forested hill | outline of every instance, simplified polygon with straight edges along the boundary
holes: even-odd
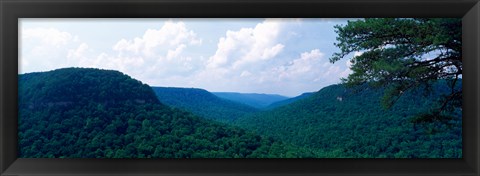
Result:
[[[160,102],[170,106],[186,110],[195,114],[201,116],[205,118],[223,122],[229,122],[250,113],[257,112],[257,109],[243,104],[220,98],[207,91],[202,89],[192,88],[183,88],[161,87],[152,87],[158,98]]]
[[[462,156],[461,114],[461,110],[457,110],[457,114],[450,114],[454,118],[446,122],[431,122],[423,124],[412,123],[412,119],[417,115],[424,112],[437,105],[436,99],[442,94],[449,93],[449,88],[445,81],[438,81],[429,91],[425,92],[420,88],[405,93],[391,109],[385,109],[381,104],[381,100],[384,90],[363,85],[362,91],[354,91],[359,89],[353,89],[347,88],[342,85],[334,85],[326,87],[308,97],[287,105],[268,111],[260,112],[247,117],[238,119],[236,124],[247,129],[253,130],[263,135],[301,146],[315,148],[318,152],[318,157],[377,157],[400,158],[418,157],[425,158],[457,158]]]
[[[264,108],[273,103],[276,102],[288,99],[288,97],[283,96],[275,94],[270,94],[250,93],[246,93],[226,92],[211,92],[215,95],[221,98],[241,103],[260,109]]]
[[[170,108],[160,103],[150,87],[119,72],[107,70],[78,68],[67,68],[47,72],[23,74],[19,76],[19,128],[18,137],[20,158],[192,158],[281,157],[312,157],[311,153],[262,137],[235,127],[231,127],[195,116],[190,113]]]
[[[59,107],[79,104],[84,105],[91,103],[97,103],[110,104],[130,102],[131,103],[153,103],[158,104],[158,100],[150,87],[118,71],[109,71],[96,69],[76,68],[66,68],[48,72],[30,73],[19,75],[19,104],[22,108],[26,106],[30,108],[42,108],[46,106],[55,106]]]

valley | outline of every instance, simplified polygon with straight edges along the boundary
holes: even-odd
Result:
[[[446,81],[440,80],[430,88],[419,88],[406,92],[392,108],[382,108],[381,101],[384,90],[364,85],[352,88],[339,84],[325,87],[316,92],[308,92],[292,98],[276,95],[232,93],[217,93],[197,88],[151,87],[118,71],[78,68],[66,68],[47,72],[19,74],[19,135],[20,157],[31,158],[226,158],[458,158],[462,156],[461,119],[461,109],[446,115],[452,117],[446,121],[425,123],[416,122],[417,115],[427,111],[436,103],[436,99],[449,91]]]

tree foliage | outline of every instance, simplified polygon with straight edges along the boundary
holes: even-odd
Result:
[[[95,69],[68,68],[48,72],[19,75],[19,157],[24,158],[248,158],[309,157],[314,156],[307,152],[299,152],[294,155],[286,155],[294,151],[301,151],[296,147],[237,128],[204,119],[187,112],[160,104],[153,91],[150,87],[119,72]]]
[[[461,28],[462,24],[460,18],[389,18],[368,18],[363,20],[349,21],[346,26],[335,26],[338,36],[336,45],[341,51],[333,54],[329,61],[333,63],[352,53],[358,53],[351,60],[353,73],[342,81],[348,85],[359,85],[367,82],[377,86],[385,87],[386,89],[382,104],[386,107],[391,107],[406,91],[423,85],[427,91],[436,80],[442,79],[447,80],[451,91],[443,97],[439,106],[427,116],[435,117],[442,116],[448,111],[453,111],[461,106],[462,89],[457,86],[462,74],[462,41]]]
[[[352,88],[342,84],[329,86],[302,98],[295,98],[286,104],[267,111],[255,112],[247,112],[237,106],[223,106],[229,104],[198,89],[190,90],[168,89],[169,99],[182,106],[186,103],[190,106],[207,110],[187,112],[188,108],[178,106],[172,107],[162,104],[150,87],[119,72],[95,69],[69,68],[54,71],[19,75],[19,157],[28,158],[220,158],[458,158],[462,156],[461,110],[457,109],[453,111],[444,113],[443,123],[431,121],[431,118],[422,119],[422,125],[410,122],[416,114],[432,111],[441,103],[438,99],[452,91],[448,80],[440,79],[429,85],[430,92],[420,91],[426,88],[421,86],[407,90],[390,109],[381,108],[380,98],[389,87],[377,87],[366,84],[357,85]],[[220,123],[205,118],[210,118],[231,124]],[[455,88],[461,88],[461,78]],[[207,117],[210,110],[215,116]],[[357,88],[365,91],[356,91]]]
[[[421,87],[409,90],[389,109],[382,108],[380,98],[384,95],[385,88],[376,88],[366,84],[360,85],[363,91],[357,91],[344,85],[334,85],[326,87],[308,97],[284,106],[238,119],[235,124],[239,126],[265,136],[272,137],[277,140],[311,150],[320,158],[458,158],[462,156],[462,135],[461,112],[456,111],[449,114],[450,119],[444,119],[446,122],[411,123],[415,118],[416,114],[428,111],[431,106],[437,103],[437,98],[441,95],[449,92],[449,87],[444,79],[432,84],[432,90],[423,98],[417,98],[424,93]]]

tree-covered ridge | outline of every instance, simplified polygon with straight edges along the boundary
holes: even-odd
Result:
[[[391,109],[386,109],[381,106],[381,100],[385,89],[372,87],[367,84],[354,88],[348,88],[343,85],[336,85],[328,86],[308,97],[288,105],[242,118],[236,121],[237,125],[288,143],[316,150],[316,157],[322,157],[375,158],[379,157],[396,158],[462,158],[461,109],[457,109],[454,113],[450,114],[453,118],[441,122],[413,123],[417,114],[427,112],[438,103],[437,99],[443,94],[449,94],[449,85],[443,80],[439,80],[432,86],[430,91],[426,91],[422,88],[413,89],[406,92]]]
[[[152,87],[158,98],[161,103],[174,107],[186,110],[195,114],[201,116],[205,118],[223,122],[228,122],[251,113],[259,111],[257,109],[243,104],[220,98],[207,91],[202,89],[192,88],[184,88],[162,87]]]
[[[30,108],[41,108],[46,105],[62,105],[66,106],[72,104],[87,104],[90,102],[95,102],[109,104],[114,104],[119,102],[132,101],[138,103],[158,103],[154,93],[149,86],[124,74],[117,71],[111,71],[89,68],[66,68],[62,69],[58,69],[54,71],[37,73],[30,73],[19,75],[19,103],[22,107],[27,106]]]
[[[19,75],[19,158],[176,158],[239,158],[252,157],[256,158],[273,157],[312,157],[311,153],[305,152],[301,149],[250,133],[238,128],[227,126],[195,116],[190,113],[171,108],[159,103],[152,89],[145,85],[119,72],[99,69],[67,68],[47,72]]]
[[[264,108],[275,102],[276,102],[288,99],[288,97],[283,96],[275,94],[269,94],[251,93],[247,93],[227,92],[211,92],[215,95],[221,98],[241,103],[260,109]]]
[[[280,101],[275,102],[264,108],[267,109],[271,109],[276,108],[278,107],[287,105],[297,101],[308,97],[314,93],[311,92],[307,92],[295,97]]]

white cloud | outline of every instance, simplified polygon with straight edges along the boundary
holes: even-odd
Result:
[[[224,36],[218,39],[217,49],[213,55],[209,57],[207,61],[203,62],[204,67],[189,78],[193,85],[211,90],[237,90],[245,92],[255,92],[253,83],[258,80],[259,72],[269,66],[271,60],[279,56],[286,46],[278,41],[286,31],[282,31],[283,26],[285,25],[283,21],[275,19],[268,19],[251,28],[241,28],[235,31],[231,30],[226,31]]]
[[[341,78],[347,78],[349,74],[350,75],[352,72],[352,70],[348,68],[347,67],[344,71],[339,74]]]
[[[168,52],[166,58],[169,60],[173,59],[179,56],[185,48],[187,46],[184,44],[182,44],[178,46],[177,47],[175,50],[168,50]]]
[[[279,87],[276,91],[284,93],[286,95],[292,95],[291,92],[301,93],[306,90],[314,91],[318,90],[322,87],[331,84],[338,83],[341,76],[346,74],[344,69],[339,65],[329,63],[328,58],[325,58],[325,54],[318,49],[314,49],[308,52],[301,53],[299,57],[285,64],[272,67],[262,72],[257,78],[257,82],[263,84],[258,86],[271,87]]]
[[[86,52],[89,47],[86,43],[81,43],[78,48],[74,49],[70,49],[68,52],[67,58],[80,58],[84,56],[82,55]]]
[[[195,57],[188,52],[189,47],[202,45],[202,41],[193,30],[188,29],[183,22],[166,21],[159,29],[147,29],[141,37],[135,37],[131,39],[120,39],[112,48],[111,53],[102,53],[92,61],[90,65],[103,68],[119,70],[140,80],[145,81],[152,85],[166,85],[165,78],[176,76],[185,77],[194,74],[196,70],[202,68],[201,63],[203,63],[202,57]]]
[[[323,74],[324,77],[330,76],[334,76],[335,74],[340,73],[340,68],[341,67],[332,65],[328,67],[328,68]]]
[[[120,38],[112,45],[111,50],[102,49],[100,53],[95,53],[95,50],[98,45],[89,45],[78,36],[55,28],[23,28],[21,32],[22,45],[21,46],[22,50],[21,55],[22,59],[21,72],[44,71],[58,68],[75,66],[80,67],[91,67],[118,70],[141,80],[145,79],[160,78],[170,75],[184,75],[193,74],[193,70],[202,68],[200,64],[204,62],[203,57],[197,58],[187,51],[190,46],[200,46],[202,41],[193,30],[188,29],[184,22],[165,21],[158,29],[146,29],[144,33],[140,36],[129,38]]]
[[[323,67],[325,67],[324,63],[328,61],[322,57],[325,55],[317,49],[315,49],[308,52],[301,53],[300,57],[286,64],[272,69],[267,72],[263,72],[266,74],[273,74],[268,76],[274,77],[277,76],[279,81],[292,80],[312,80],[316,78],[320,73]]]
[[[73,36],[69,33],[67,32],[59,31],[58,29],[52,28],[42,28],[39,27],[35,28],[31,28],[22,30],[21,34],[23,40],[40,39],[43,44],[50,45],[52,45],[58,47],[65,45],[70,41],[74,39],[78,40],[78,36]]]
[[[248,71],[243,71],[240,75],[240,77],[248,77],[252,75],[252,73]]]
[[[110,69],[119,70],[124,72],[128,72],[132,70],[132,68],[134,69],[143,66],[144,62],[144,58],[140,56],[133,56],[125,57],[111,56],[107,54],[103,53],[96,58],[96,59],[93,63],[97,65],[92,65],[93,67],[97,67]]]
[[[70,66],[70,58],[78,57],[89,47],[85,43],[78,45],[79,37],[70,33],[54,28],[41,28],[43,27],[28,28],[22,27],[20,32],[21,38],[19,48],[21,52],[19,56],[20,58],[19,72],[22,73],[51,70],[53,69]]]
[[[283,50],[284,46],[285,45],[279,44],[276,45],[271,48],[265,48],[263,52],[263,53],[260,58],[263,59],[268,59],[272,58],[277,55],[277,54]]]
[[[324,86],[339,82],[339,77],[343,71],[342,66],[331,64],[327,58],[325,58],[325,54],[318,49],[313,50],[299,54],[298,57],[292,60],[280,62],[277,64],[259,62],[243,69],[237,70],[231,67],[223,67],[209,68],[200,72],[192,79],[199,81],[193,84],[213,91],[218,90],[229,90],[243,92],[273,92],[285,95],[293,96],[305,92],[305,90],[314,91],[318,90]]]
[[[143,45],[140,38],[136,38],[132,41],[127,41],[126,39],[122,39],[116,43],[113,47],[113,50],[118,51],[124,51],[133,52],[137,54],[142,46]]]
[[[159,47],[175,48],[181,45],[200,45],[203,41],[197,37],[196,33],[191,30],[187,30],[185,23],[181,22],[166,21],[160,29],[147,29],[142,37],[137,37],[130,40],[126,39],[122,39],[113,46],[113,50],[121,52],[130,52],[138,55],[140,51],[145,56],[151,57],[164,51]]]
[[[314,49],[307,52],[300,53],[296,59],[278,60],[281,62],[262,62],[262,59],[256,60],[258,62],[253,63],[241,68],[236,68],[227,64],[219,65],[216,67],[207,67],[207,69],[202,71],[192,79],[197,81],[193,84],[213,91],[217,90],[227,90],[243,92],[264,92],[275,93],[292,96],[308,91],[316,91],[326,85],[338,83],[340,76],[347,74],[343,65],[331,64],[325,54],[318,49]],[[237,90],[231,90],[233,86]]]
[[[285,46],[282,44],[277,42],[280,35],[283,23],[281,20],[272,19],[268,19],[263,22],[258,24],[253,28],[242,28],[237,31],[227,31],[225,37],[220,38],[217,50],[213,56],[208,59],[208,68],[226,67],[230,67],[234,69],[242,69],[246,64],[255,63],[264,60],[268,60],[273,58],[281,52]]]
[[[132,27],[133,31],[127,30],[121,32],[117,31],[104,34],[106,38],[91,37],[85,40],[91,33],[64,31],[53,28],[31,28],[22,30],[22,59],[22,65],[32,71],[44,71],[57,68],[74,66],[83,67],[92,67],[117,70],[153,86],[199,87],[212,91],[235,91],[242,92],[275,93],[293,96],[297,93],[317,90],[329,84],[338,83],[339,77],[348,75],[350,62],[331,64],[325,55],[330,55],[328,47],[324,47],[321,40],[315,39],[314,46],[311,40],[317,29],[305,29],[310,25],[304,25],[302,19],[267,19],[249,27],[243,26],[236,28],[221,26],[222,30],[205,31],[194,23],[187,25],[180,21],[171,21],[161,22],[157,27],[148,29]],[[208,34],[200,37],[193,29],[198,30],[199,34]],[[135,37],[131,32],[140,32]],[[204,44],[202,37],[207,37]],[[312,46],[320,49],[311,49]],[[310,40],[304,40],[307,36]],[[99,36],[96,32],[94,36]]]

